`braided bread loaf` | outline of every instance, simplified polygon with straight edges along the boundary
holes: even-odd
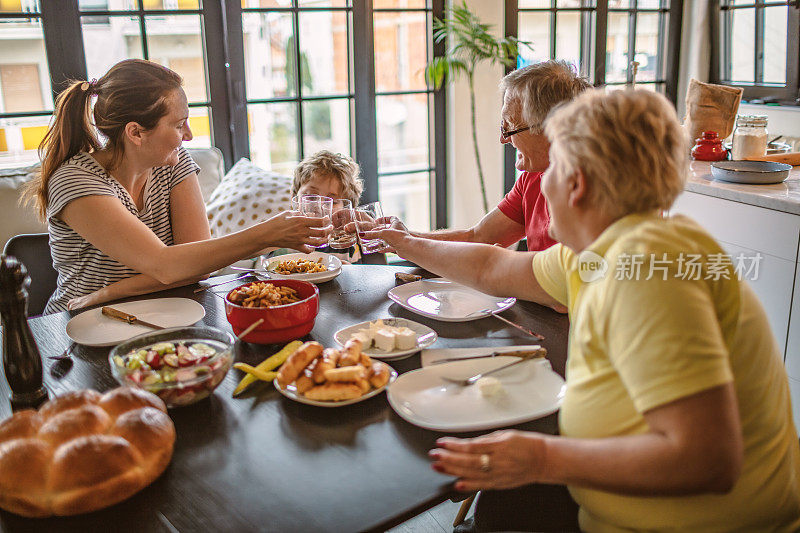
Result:
[[[128,498],[155,480],[164,470],[171,459],[175,437],[175,429],[163,402],[153,394],[131,387],[121,387],[103,394],[90,390],[70,392],[47,402],[38,411],[28,410],[18,412],[0,424],[0,507],[24,516],[39,517],[85,513],[112,505]]]

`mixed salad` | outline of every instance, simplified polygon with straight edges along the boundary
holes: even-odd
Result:
[[[231,363],[230,353],[225,346],[211,341],[180,340],[172,342],[160,342],[147,347],[131,351],[127,354],[114,356],[113,362],[119,372],[126,380],[159,396],[169,405],[185,405],[206,397],[223,379]]]

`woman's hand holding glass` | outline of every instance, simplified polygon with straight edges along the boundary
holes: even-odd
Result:
[[[328,224],[320,224],[320,217],[306,216],[298,212],[288,211],[279,214],[258,225],[264,232],[264,242],[279,248],[290,248],[307,253],[312,252],[314,248],[326,245],[331,228],[328,218]]]
[[[316,195],[305,195],[298,198],[299,211],[303,216],[316,218],[319,221],[317,227],[325,230],[327,236],[332,228],[331,221],[333,202],[332,198]],[[319,244],[314,247],[321,248],[327,246],[328,242],[327,239]]]

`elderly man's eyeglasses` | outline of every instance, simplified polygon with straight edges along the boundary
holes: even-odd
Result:
[[[514,135],[531,129],[531,126],[528,126],[513,130],[507,132],[501,124],[500,129],[501,136],[503,139],[507,139]]]

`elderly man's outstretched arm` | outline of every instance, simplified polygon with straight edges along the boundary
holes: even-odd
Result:
[[[557,308],[561,305],[541,287],[535,278],[532,267],[532,259],[536,252],[515,252],[496,246],[472,243],[448,242],[416,237],[400,229],[385,229],[368,233],[369,238],[378,237],[383,238],[402,257],[434,273],[492,295],[500,297],[514,297]]]

